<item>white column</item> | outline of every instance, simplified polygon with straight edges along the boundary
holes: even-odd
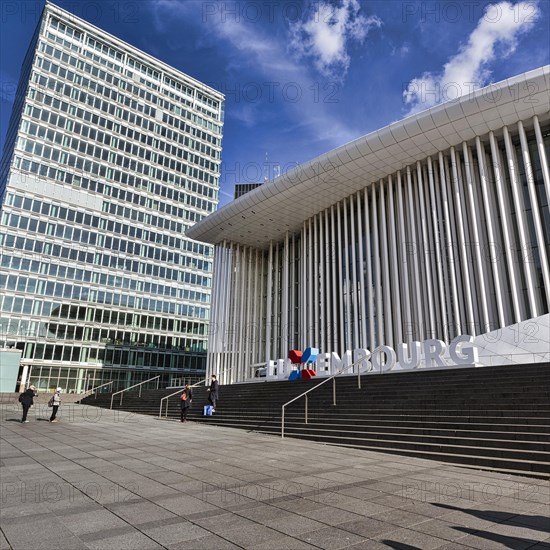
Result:
[[[312,218],[313,228],[313,266],[311,283],[313,287],[313,303],[314,311],[313,318],[314,336],[311,345],[319,348],[319,301],[320,297],[319,284],[319,256],[318,252],[319,244],[318,221],[317,214]]]
[[[520,186],[517,165],[515,159],[514,148],[509,133],[508,129],[505,125],[503,129],[512,193],[514,204],[514,208],[516,215],[516,225],[518,232],[520,242],[521,252],[520,263],[523,265],[525,278],[527,286],[527,292],[529,304],[530,317],[536,317],[540,314],[535,293],[535,276],[531,252],[532,248],[531,244],[528,240],[528,231],[523,198]]]
[[[357,274],[356,251],[355,211],[354,210],[354,195],[350,195],[350,211],[351,247],[351,301],[353,312],[354,325],[353,330],[353,341],[350,347],[354,349],[358,347],[359,339],[359,327],[358,312],[359,306],[358,295]]]
[[[407,240],[405,228],[405,216],[403,200],[403,188],[401,176],[401,172],[397,171],[397,195],[398,209],[399,237],[400,241],[399,246],[400,271],[402,283],[401,290],[403,298],[402,302],[403,306],[403,320],[408,335],[411,327],[412,319],[409,282],[409,262],[407,256],[407,251],[406,246]],[[412,338],[406,338],[402,337],[408,342],[412,341]]]
[[[323,211],[319,213],[319,227],[318,231],[319,237],[318,248],[319,260],[318,264],[319,278],[319,329],[320,335],[319,346],[321,350],[325,351],[326,349],[325,331],[326,315],[325,305],[328,295],[325,294],[325,257],[324,236],[323,223],[324,213]]]
[[[338,306],[339,301],[338,290],[337,265],[338,249],[336,242],[335,221],[334,205],[331,205],[330,209],[331,227],[331,285],[330,294],[332,297],[332,324],[331,328],[332,342],[332,346],[331,351],[335,351],[340,349],[341,342],[339,338],[339,332],[338,327],[339,325]]]
[[[265,349],[265,343],[262,335],[265,335],[264,316],[264,310],[267,306],[267,301],[264,297],[264,289],[267,285],[267,281],[264,281],[266,276],[266,271],[265,267],[266,261],[266,255],[262,250],[259,259],[259,276],[260,280],[258,321],[257,334],[257,342],[255,362],[265,361],[264,351]]]
[[[423,332],[422,293],[419,269],[418,254],[418,246],[416,234],[416,219],[415,215],[416,211],[414,204],[414,193],[412,185],[412,179],[410,167],[408,165],[406,169],[407,183],[408,209],[409,223],[409,231],[408,240],[411,244],[411,248],[413,252],[413,279],[415,294],[413,301],[415,305],[413,316],[414,322],[414,333],[417,338],[422,338]]]
[[[246,368],[253,363],[253,355],[252,332],[254,319],[253,312],[253,308],[255,297],[253,290],[255,280],[254,261],[254,256],[255,250],[251,247],[249,247],[249,258],[247,264],[247,283],[248,285],[246,299],[245,322],[245,360]]]
[[[296,326],[297,321],[295,313],[296,311],[296,271],[295,273],[296,265],[296,241],[294,233],[291,240],[289,271],[289,290],[288,288],[289,296],[289,325],[287,345],[286,347],[288,351],[295,349],[294,336],[297,327]]]
[[[260,279],[259,264],[259,257],[260,251],[256,248],[255,253],[253,275],[254,282],[253,293],[253,297],[250,317],[249,315],[250,331],[251,363],[258,363],[258,357],[256,352],[257,348],[257,341],[259,332],[258,328],[260,321],[258,310],[259,302],[261,302],[261,296],[258,295],[258,288]]]
[[[508,270],[508,276],[510,283],[511,294],[513,307],[514,317],[513,322],[523,321],[520,307],[518,289],[514,264],[513,259],[510,229],[508,225],[508,213],[505,206],[503,181],[500,158],[497,141],[492,130],[489,134],[495,180],[500,217],[505,245],[505,253]]]
[[[537,195],[527,139],[523,125],[519,120],[518,126],[522,151],[531,206],[536,237],[538,246],[542,274],[546,299],[548,304],[550,301],[550,271],[546,249],[547,244],[545,240],[541,216],[539,209],[539,203],[537,199]],[[541,311],[543,306],[539,306]]]
[[[281,358],[288,357],[289,312],[289,234],[286,230],[285,235],[283,250],[282,272],[281,295],[281,326],[280,330],[281,336]]]
[[[247,376],[246,370],[246,365],[244,349],[244,344],[246,324],[245,315],[246,290],[248,273],[247,272],[247,248],[243,245],[240,255],[238,255],[238,262],[237,271],[239,272],[240,280],[239,317],[237,325],[237,353],[236,364],[238,365],[237,372],[237,380],[245,380]]]
[[[458,177],[458,169],[455,148],[451,146],[451,157],[452,177],[456,217],[459,241],[459,251],[461,259],[463,277],[462,278],[462,283],[464,287],[464,298],[466,307],[467,323],[467,330],[469,334],[476,334],[475,320],[473,310],[473,304],[468,265],[468,257],[466,245],[464,225],[464,213],[462,207],[462,203],[460,189],[460,183]]]
[[[221,306],[223,302],[224,296],[222,296],[223,290],[221,286],[222,277],[221,275],[223,264],[222,246],[218,243],[215,248],[214,257],[215,266],[213,276],[213,286],[211,298],[211,312],[210,316],[211,324],[209,328],[210,335],[209,338],[209,357],[206,375],[208,379],[213,374],[219,373],[216,367],[216,357],[220,357],[220,352],[223,351],[220,335],[220,331],[222,331],[222,325]]]
[[[342,244],[342,227],[341,206],[340,202],[336,205],[337,209],[337,222],[338,244],[337,248],[338,250],[338,278],[339,284],[337,293],[339,300],[339,328],[341,352],[343,353],[346,349],[344,307],[344,292],[343,273]]]
[[[331,301],[332,294],[331,289],[331,274],[332,264],[334,263],[333,250],[330,240],[329,221],[329,211],[327,208],[324,213],[325,222],[324,235],[325,265],[325,287],[324,291],[325,297],[326,323],[325,346],[324,351],[333,351],[334,341],[332,324]]]
[[[384,185],[384,180],[380,180],[380,196],[379,194],[380,206],[381,238],[381,280],[383,299],[384,323],[384,340],[380,343],[392,346],[394,344],[392,334],[393,336],[392,325],[393,321],[391,291],[391,275],[389,271],[388,246],[385,196]]]
[[[384,344],[384,324],[382,298],[381,285],[380,254],[379,238],[378,217],[377,192],[377,184],[372,182],[371,189],[371,214],[373,233],[373,248],[372,248],[374,264],[374,292],[376,307],[375,315],[376,323],[375,340],[376,346]]]
[[[433,287],[430,260],[430,253],[427,247],[431,245],[428,236],[426,213],[426,209],[424,199],[424,185],[420,161],[416,165],[417,171],[417,176],[419,196],[421,225],[422,244],[427,295],[427,304],[429,328],[425,327],[424,335],[434,339],[436,331],[436,325],[434,311],[434,304]]]
[[[448,327],[446,322],[447,318],[444,283],[442,266],[441,249],[440,234],[435,191],[434,178],[434,174],[432,158],[428,157],[427,161],[428,169],[428,177],[432,223],[436,256],[437,286],[437,290],[442,328],[441,326],[444,341],[448,343],[449,339]]]
[[[231,241],[226,248],[226,254],[227,258],[226,267],[226,278],[229,290],[225,305],[226,310],[224,315],[225,321],[223,339],[224,337],[224,355],[223,368],[226,378],[230,383],[234,381],[233,374],[231,370],[232,360],[231,337],[230,327],[233,322],[232,315],[232,303],[236,292],[235,281],[235,277],[233,268],[234,258],[234,245]]]
[[[25,391],[28,387],[28,380],[30,379],[29,370],[29,365],[25,365],[24,364],[22,373],[20,386],[18,391],[21,393]],[[93,382],[92,385],[93,387]]]
[[[373,283],[373,265],[371,249],[371,239],[372,231],[370,223],[370,210],[369,189],[368,187],[364,189],[364,214],[365,228],[366,250],[367,291],[366,296],[368,311],[368,346],[371,350],[375,348],[375,331],[374,308]]]
[[[362,203],[361,190],[356,193],[357,209],[358,231],[359,264],[360,303],[361,311],[361,338],[358,347],[362,348],[367,347],[367,332],[366,299],[365,270],[364,247],[364,240],[365,230],[363,222],[362,207]]]
[[[491,330],[489,310],[487,300],[487,291],[484,279],[484,270],[481,255],[481,241],[477,222],[479,215],[477,214],[476,201],[474,194],[472,170],[469,154],[469,149],[466,142],[462,143],[466,179],[466,183],[468,206],[471,213],[471,220],[470,229],[473,241],[475,260],[475,267],[474,271],[477,283],[476,286],[479,290],[477,300],[481,305],[483,327],[481,328],[480,333],[488,332]]]
[[[550,173],[549,162],[547,158],[545,146],[540,127],[539,121],[537,116],[533,116],[533,121],[535,132],[537,145],[539,156],[543,177],[544,185],[546,193],[547,202],[550,206]]]
[[[266,362],[272,359],[271,355],[272,327],[272,304],[273,282],[273,242],[270,240],[267,273],[267,287],[266,306],[265,347],[265,360]]]
[[[313,239],[312,220],[311,217],[308,221],[308,278],[307,282],[308,290],[308,339],[307,346],[314,346],[314,323],[313,319],[314,305],[314,295],[313,288],[314,290],[313,271]]]
[[[390,272],[389,275],[391,279],[392,299],[392,317],[394,346],[402,342],[402,325],[400,296],[401,290],[399,274],[399,266],[397,253],[396,230],[398,221],[394,206],[393,183],[391,174],[388,178],[388,201],[389,223]],[[388,341],[389,346],[393,345]]]
[[[301,247],[302,251],[301,262],[301,279],[300,283],[301,293],[301,305],[300,309],[301,317],[300,346],[302,350],[305,349],[308,336],[307,316],[308,300],[308,284],[309,286],[307,271],[307,229],[306,222],[304,221],[302,230]]]
[[[345,317],[346,321],[345,334],[345,341],[346,349],[351,348],[351,312],[350,308],[351,298],[350,296],[351,292],[351,286],[349,262],[348,222],[348,216],[347,199],[343,199],[344,225],[344,265],[343,272],[345,279],[345,284],[342,289],[345,289]]]
[[[280,344],[280,323],[279,319],[280,309],[280,262],[279,243],[277,242],[275,246],[274,257],[274,279],[273,298],[274,302],[273,309],[273,336],[272,351],[275,359],[281,357]]]
[[[498,328],[505,327],[505,317],[503,305],[502,289],[498,264],[500,260],[494,256],[495,237],[493,229],[493,220],[492,209],[489,196],[489,191],[487,183],[487,172],[485,164],[485,149],[479,137],[476,137],[476,148],[480,177],[481,188],[483,200],[483,206],[486,218],[486,226],[490,250],[490,257],[489,264],[494,283],[496,304],[499,324]],[[490,327],[493,329],[498,327]]]

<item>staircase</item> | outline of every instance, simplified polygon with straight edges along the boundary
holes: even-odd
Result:
[[[473,467],[548,477],[550,472],[550,363],[540,364],[409,372],[362,376],[362,389],[357,389],[357,378],[352,376],[339,377],[336,382],[337,406],[332,406],[332,381],[309,394],[308,423],[304,422],[304,398],[300,399],[286,408],[285,436],[307,439],[331,444],[438,460]],[[281,434],[281,405],[322,381],[313,379],[308,381],[263,382],[220,386],[218,407],[213,417],[202,417],[202,407],[207,401],[206,387],[194,387],[194,399],[188,418],[195,421],[265,433]],[[158,415],[160,398],[175,390],[143,391],[142,397],[129,393],[124,395],[122,410],[145,414]],[[83,399],[84,404],[110,407],[110,393]],[[177,395],[169,400],[168,418],[179,419],[179,401]],[[115,409],[119,407],[115,396]]]

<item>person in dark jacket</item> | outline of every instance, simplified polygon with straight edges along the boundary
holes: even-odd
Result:
[[[36,390],[35,386],[31,385],[24,393],[22,393],[19,399],[21,403],[23,409],[23,413],[21,423],[28,423],[27,416],[28,412],[34,401],[33,401],[36,394],[35,392]]]
[[[191,388],[189,384],[185,384],[185,387],[181,395],[180,401],[181,405],[181,422],[185,422],[187,419],[187,414],[191,404],[193,397],[193,393]]]
[[[218,391],[219,385],[215,375],[211,375],[211,382],[210,386],[208,390],[209,394],[208,399],[213,408],[212,412],[215,412],[216,404],[216,403],[218,399]]]

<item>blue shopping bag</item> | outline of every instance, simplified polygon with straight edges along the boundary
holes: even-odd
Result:
[[[205,405],[203,409],[203,416],[212,416],[213,408],[213,406],[209,405]]]

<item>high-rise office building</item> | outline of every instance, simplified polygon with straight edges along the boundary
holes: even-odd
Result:
[[[54,5],[47,2],[24,61],[2,159],[0,185],[0,344],[19,349],[22,354],[18,377],[20,383],[33,383],[40,391],[59,386],[72,393],[113,380],[119,389],[159,374],[163,384],[180,384],[183,378],[197,380],[204,375],[211,290],[212,247],[186,238],[185,229],[217,209],[224,95]]]

